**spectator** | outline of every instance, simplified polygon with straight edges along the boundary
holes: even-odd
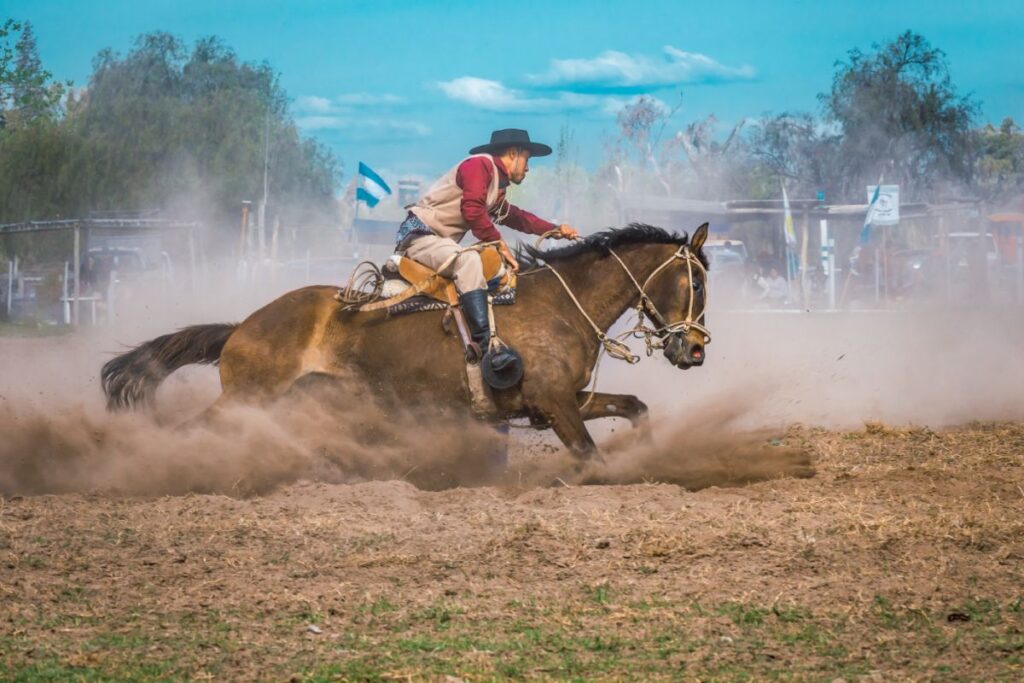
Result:
[[[766,301],[770,307],[783,307],[788,303],[789,295],[789,284],[787,280],[783,278],[777,268],[772,267],[767,278],[760,276],[757,281],[758,285],[763,289],[759,299]]]
[[[91,295],[96,288],[98,275],[95,259],[92,255],[88,255],[84,262],[80,266],[79,276],[81,284],[81,295]]]

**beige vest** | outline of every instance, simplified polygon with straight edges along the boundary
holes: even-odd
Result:
[[[499,172],[492,156],[488,154],[479,154],[468,157],[454,166],[432,185],[421,199],[407,208],[432,230],[436,234],[459,242],[470,228],[461,215],[461,202],[463,191],[456,182],[458,168],[467,159],[475,157],[484,157],[492,164],[493,178],[487,194],[487,209],[495,223],[501,223],[502,211],[507,215],[506,202],[499,202]]]

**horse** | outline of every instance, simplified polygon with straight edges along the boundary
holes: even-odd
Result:
[[[622,342],[607,336],[607,331],[629,308],[638,312],[638,326],[630,331],[646,338],[649,353],[659,349],[674,366],[684,370],[702,365],[710,336],[704,324],[707,295],[707,259],[702,248],[709,232],[706,222],[690,237],[636,222],[620,229],[609,229],[555,250],[523,247],[515,304],[493,308],[500,338],[520,352],[525,375],[515,387],[493,391],[493,404],[500,419],[528,418],[533,427],[550,428],[580,461],[596,454],[596,446],[584,422],[601,417],[624,417],[639,429],[648,424],[648,407],[635,396],[586,391],[602,350],[635,363],[637,359]],[[389,317],[386,311],[361,312],[337,300],[337,286],[309,286],[286,293],[238,323],[194,325],[150,340],[107,362],[101,372],[102,385],[111,411],[152,404],[157,386],[172,372],[187,364],[218,364],[223,392],[207,413],[230,401],[265,402],[278,398],[306,379],[318,377],[343,382],[358,377],[381,395],[391,392],[402,400],[473,413],[461,339],[445,330],[440,310]]]

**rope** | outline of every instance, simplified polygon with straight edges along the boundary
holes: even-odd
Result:
[[[685,260],[687,265],[688,281],[692,288],[693,278],[693,267],[695,263],[707,280],[705,267],[689,250],[688,245],[683,245],[668,259],[657,267],[641,285],[627,266],[614,250],[607,248],[609,252],[621,266],[640,294],[636,310],[638,317],[635,326],[614,337],[609,337],[596,325],[560,274],[547,263],[543,267],[555,275],[579,311],[590,325],[601,344],[593,375],[592,388],[587,399],[580,407],[581,411],[591,403],[596,393],[601,361],[606,354],[620,360],[625,360],[632,365],[640,360],[622,340],[629,336],[644,340],[648,358],[656,350],[664,348],[667,338],[677,332],[687,333],[691,328],[699,331],[705,337],[705,343],[709,343],[711,336],[709,330],[697,321],[707,308],[707,293],[700,315],[695,317],[693,313],[695,295],[691,292],[689,298],[686,319],[669,324],[645,291],[647,287],[656,275],[678,258]],[[534,247],[538,251],[543,241],[560,232],[554,230],[543,233],[536,241]],[[658,327],[651,327],[645,324],[645,312]]]
[[[628,346],[617,339],[609,337],[600,329],[584,309],[579,301],[561,275],[549,265],[545,264],[545,268],[552,272],[560,282],[579,311],[590,325],[604,349],[610,355],[618,359],[626,361],[630,364],[636,364],[641,359],[631,352]]]
[[[379,299],[382,293],[385,279],[379,267],[371,261],[363,261],[356,266],[351,275],[347,285],[336,293],[335,298],[346,305],[346,309],[359,306]]]
[[[440,273],[449,268],[460,255],[468,251],[481,251],[485,248],[499,243],[493,241],[478,243],[470,246],[464,247],[453,253],[430,275],[418,282],[413,283],[399,294],[385,300],[379,300],[383,285],[383,277],[376,265],[369,261],[359,264],[350,279],[349,284],[346,288],[338,291],[335,296],[337,300],[347,303],[346,309],[358,307],[361,312],[370,312],[392,306],[412,297],[428,289],[433,282],[440,277],[445,277]],[[352,288],[360,268],[365,264],[372,268],[378,278],[379,282],[371,294],[357,291]],[[369,298],[356,298],[365,296]],[[351,302],[346,299],[352,298]]]

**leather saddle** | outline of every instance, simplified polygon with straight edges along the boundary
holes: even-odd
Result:
[[[361,306],[359,310],[368,311],[390,308],[412,297],[423,296],[454,307],[458,302],[458,294],[453,280],[409,258],[396,254],[389,258],[383,269],[385,276],[385,284],[381,299]],[[514,273],[506,269],[497,247],[489,246],[482,249],[480,253],[485,278],[488,283],[488,290],[492,292],[503,292],[514,289],[516,278]]]

